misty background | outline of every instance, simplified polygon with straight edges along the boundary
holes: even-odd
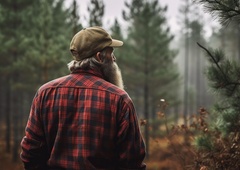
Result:
[[[240,59],[239,40],[240,30],[233,22],[227,26],[221,27],[217,20],[206,14],[201,5],[196,4],[189,0],[124,0],[120,1],[100,0],[44,0],[40,1],[24,0],[7,0],[0,2],[0,40],[1,44],[0,57],[0,109],[1,153],[7,153],[7,160],[19,162],[20,143],[24,133],[24,129],[27,121],[32,100],[38,88],[43,84],[55,78],[69,74],[66,64],[72,60],[69,50],[69,44],[73,35],[83,28],[96,25],[101,26],[111,33],[113,38],[123,40],[125,46],[115,50],[118,64],[122,71],[125,88],[134,102],[140,122],[147,122],[142,129],[146,143],[148,153],[151,153],[150,139],[163,134],[161,127],[164,124],[162,120],[157,119],[161,111],[160,105],[163,100],[167,105],[166,113],[172,123],[177,124],[186,123],[187,117],[197,113],[200,108],[211,109],[215,100],[205,77],[205,69],[208,64],[205,54],[198,46],[197,42],[209,48],[220,48],[224,50],[229,58]]]

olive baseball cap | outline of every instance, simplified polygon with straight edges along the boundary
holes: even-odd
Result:
[[[123,45],[123,42],[119,40],[113,39],[112,38],[103,28],[96,26],[95,27],[83,28],[82,30],[75,34],[71,41],[70,46],[70,50],[72,54],[74,59],[78,61],[88,58],[92,57],[93,55],[107,47],[119,47]]]

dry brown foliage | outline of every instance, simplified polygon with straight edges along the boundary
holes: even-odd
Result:
[[[160,119],[165,119],[165,124],[167,133],[166,138],[168,142],[168,149],[172,155],[171,158],[175,163],[177,162],[181,169],[202,170],[233,170],[240,169],[240,145],[239,130],[224,137],[219,131],[215,129],[211,129],[208,123],[209,121],[209,113],[204,108],[200,108],[198,113],[192,116],[187,120],[188,124],[176,125],[172,125],[170,129],[168,124],[167,119],[164,113],[167,105],[165,101],[161,104],[165,106],[158,114]]]

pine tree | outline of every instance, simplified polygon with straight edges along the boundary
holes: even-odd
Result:
[[[3,77],[1,78],[5,83],[3,87],[6,92],[4,96],[6,103],[5,109],[4,110],[6,114],[6,148],[9,153],[11,137],[10,136],[13,136],[14,145],[13,150],[13,160],[16,161],[18,157],[18,148],[23,132],[20,126],[23,121],[22,118],[26,116],[21,112],[30,108],[25,109],[26,105],[24,105],[26,98],[29,99],[29,95],[33,96],[33,93],[40,84],[49,80],[66,72],[67,68],[63,66],[67,63],[68,40],[67,42],[66,39],[70,39],[71,36],[69,28],[67,24],[68,11],[63,9],[63,0],[36,1],[26,0],[8,0],[0,2],[0,37],[3,43],[0,53],[0,72]],[[13,123],[13,131],[11,129],[11,120]],[[30,105],[31,101],[29,101],[27,105]],[[11,135],[11,130],[14,134]]]
[[[88,5],[89,19],[89,26],[101,26],[103,25],[103,21],[102,21],[103,19],[105,6],[103,2],[103,0],[91,0],[89,6]]]
[[[219,118],[223,120],[221,120],[222,125],[219,125],[226,134],[234,131],[234,130],[238,124],[239,119],[238,114],[240,107],[238,103],[238,96],[240,92],[238,80],[239,80],[239,71],[240,67],[237,61],[232,58],[227,58],[224,53],[221,49],[217,50],[209,49],[204,48],[206,47],[200,46],[208,53],[210,63],[213,63],[209,67],[207,72],[207,76],[210,84],[210,87],[220,95],[221,99],[216,110],[220,113]],[[209,8],[207,8],[211,13],[217,12],[215,16],[218,16],[221,22],[225,24],[230,21],[230,19],[234,21],[238,21],[240,14],[239,1],[214,1],[216,2],[208,1],[204,1],[204,4]],[[203,1],[198,1],[202,3]],[[233,119],[228,118],[232,117]],[[230,15],[229,13],[230,10]]]
[[[189,101],[190,109],[190,114],[196,113],[199,108],[204,106],[207,107],[205,104],[209,104],[210,103],[205,96],[206,96],[206,93],[205,80],[203,76],[203,69],[205,66],[201,52],[197,45],[197,42],[205,43],[203,33],[203,26],[204,25],[199,22],[200,18],[199,16],[199,19],[191,21],[190,23],[190,27],[191,31],[189,38],[190,38],[190,59],[190,63],[191,63],[189,68],[190,76],[189,74],[190,87],[192,87],[194,94],[193,99]],[[207,101],[204,104],[203,101]]]
[[[80,18],[79,14],[79,10],[78,5],[76,0],[73,0],[73,3],[71,7],[70,8],[70,13],[71,11],[70,16],[70,23],[68,24],[72,25],[72,29],[73,35],[72,33],[73,37],[78,31],[82,29],[82,27],[81,23],[79,23]]]
[[[189,113],[189,75],[189,51],[190,47],[189,38],[189,23],[190,21],[189,16],[191,12],[190,8],[191,4],[189,1],[190,0],[183,0],[184,4],[180,7],[180,13],[182,13],[184,17],[182,20],[183,25],[182,27],[184,39],[184,73],[183,96],[183,106],[184,122],[186,125],[186,119]]]
[[[151,122],[150,117],[151,110],[156,116],[157,104],[161,98],[164,98],[171,103],[174,103],[173,93],[177,92],[173,90],[169,91],[169,87],[172,87],[173,81],[178,79],[178,75],[175,64],[173,62],[176,52],[170,49],[170,43],[174,37],[170,35],[169,28],[167,27],[165,15],[168,7],[161,7],[158,2],[158,0],[153,0],[149,1],[145,0],[133,0],[130,2],[124,2],[129,11],[123,11],[123,18],[130,23],[128,35],[125,46],[128,45],[128,52],[126,55],[130,67],[129,69],[130,73],[126,80],[127,89],[138,101],[142,101],[144,117],[149,122]],[[145,128],[145,132],[144,134],[146,142],[147,152],[149,151],[149,123]],[[139,103],[137,106],[138,111],[142,111]]]
[[[203,106],[211,106],[211,102],[212,98],[208,95],[206,87],[205,79],[203,74],[203,70],[206,64],[205,60],[203,60],[202,53],[198,47],[196,42],[200,42],[205,45],[206,40],[204,34],[204,29],[205,25],[204,18],[201,13],[199,6],[191,1],[187,0],[183,0],[183,2],[179,9],[180,11],[179,23],[181,24],[181,27],[179,43],[180,51],[179,59],[185,62],[180,64],[184,66],[182,71],[184,76],[183,87],[183,111],[185,119],[185,125],[187,122],[186,118],[197,112],[198,109]]]
[[[206,70],[206,74],[211,88],[215,93],[217,97],[217,102],[212,112],[211,127],[201,136],[196,141],[199,152],[198,157],[200,160],[201,166],[211,169],[224,169],[228,170],[233,169],[239,169],[240,165],[239,161],[240,157],[240,139],[239,135],[240,123],[240,113],[239,115],[240,107],[239,103],[240,95],[240,86],[239,82],[240,68],[239,61],[238,61],[231,57],[227,57],[222,49],[216,49],[206,48],[200,44],[199,45],[206,53],[210,64]],[[234,22],[239,22],[240,14],[239,1],[230,1],[226,0],[222,1],[203,1],[199,0],[198,2],[203,3],[208,10],[224,24],[228,23],[232,20]]]
[[[0,23],[1,31],[0,29],[1,40],[2,44],[0,52],[0,72],[2,76],[2,81],[4,81],[3,87],[5,92],[4,95],[5,101],[5,106],[4,110],[6,119],[6,131],[5,135],[6,145],[6,151],[9,152],[11,151],[11,126],[13,123],[14,131],[14,146],[16,146],[19,144],[18,124],[17,120],[20,113],[17,107],[19,107],[13,102],[17,102],[19,97],[21,97],[20,91],[18,94],[17,87],[20,81],[20,71],[22,68],[18,65],[21,61],[21,57],[24,56],[26,51],[22,49],[27,48],[25,38],[24,36],[26,32],[25,27],[26,26],[24,23],[25,19],[21,16],[24,16],[29,8],[32,4],[31,0],[19,1],[7,0],[5,1],[1,1],[0,6]],[[16,147],[14,149],[13,160],[16,161]]]
[[[66,73],[68,69],[63,65],[66,65],[67,61],[71,59],[70,57],[70,53],[68,53],[69,45],[69,40],[72,35],[72,31],[68,24],[68,11],[63,9],[63,0],[59,1],[51,0],[52,1],[45,0],[41,1],[38,1],[34,4],[32,12],[30,15],[36,15],[34,19],[30,22],[35,26],[28,32],[32,35],[30,40],[29,38],[29,43],[33,47],[28,51],[27,56],[34,67],[33,71],[37,74],[31,75],[37,78],[36,84],[41,84]],[[66,57],[69,56],[69,58]]]

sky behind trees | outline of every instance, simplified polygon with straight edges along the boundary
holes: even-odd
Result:
[[[122,10],[126,8],[124,4],[125,1],[129,2],[131,0],[103,0],[103,1],[105,5],[105,13],[103,19],[103,27],[106,29],[111,29],[109,28],[113,23],[115,18],[117,18],[123,30],[127,29],[127,24],[122,17]],[[182,0],[159,0],[160,5],[163,6],[167,5],[168,7],[167,14],[166,12],[166,17],[168,18],[167,22],[170,28],[170,31],[175,35],[180,31],[179,14],[180,16],[179,9],[180,7],[183,2]],[[80,0],[82,1],[78,1],[79,12],[80,17],[80,21],[84,27],[87,27],[87,9],[88,5],[90,2],[90,0]],[[218,25],[216,21],[207,13],[204,13],[205,19],[204,19],[206,23],[210,23],[211,24],[207,24],[204,28],[206,33],[206,37],[208,37],[211,35],[212,31],[211,27],[214,26]],[[69,7],[72,3],[73,0],[66,0],[66,7]]]
[[[104,23],[104,27],[108,28],[113,22],[115,18],[118,18],[120,24],[124,24],[121,26],[126,27],[126,24],[122,17],[122,10],[126,8],[125,7],[124,4],[125,0],[103,0],[106,10],[105,8]],[[174,32],[178,30],[177,23],[178,22],[177,19],[179,12],[179,7],[181,3],[181,0],[159,0],[159,3],[162,5],[167,5],[168,7],[167,16],[169,19],[168,18],[168,23],[171,27],[171,31]],[[87,11],[87,7],[90,2],[90,0],[82,0],[78,2],[78,4],[80,11],[80,15],[86,15]],[[72,0],[66,0],[66,6],[68,7],[72,2]],[[83,22],[83,25],[87,23],[86,19],[82,18],[81,17],[81,22]],[[129,2],[129,0],[126,1]]]

